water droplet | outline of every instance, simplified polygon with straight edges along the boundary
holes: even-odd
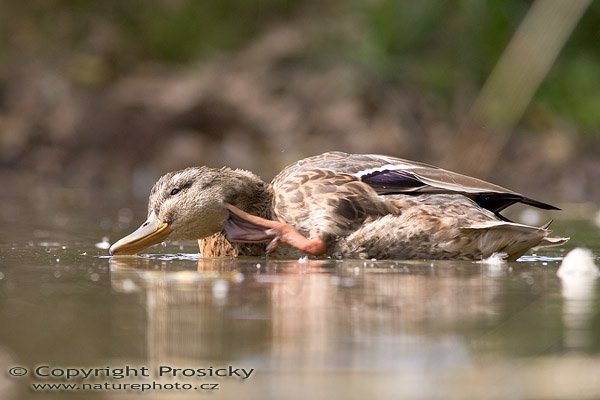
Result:
[[[244,280],[245,279],[243,274],[241,273],[237,273],[233,278],[234,282],[239,283],[243,282]]]
[[[108,241],[108,237],[103,237],[101,242],[95,243],[95,247],[99,249],[108,249],[110,248],[110,244]]]
[[[229,283],[226,281],[222,279],[218,279],[213,283],[212,288],[212,294],[215,299],[223,299],[227,297],[229,287]]]
[[[121,286],[124,292],[129,293],[133,292],[138,290],[138,287],[134,281],[128,278],[123,280]]]

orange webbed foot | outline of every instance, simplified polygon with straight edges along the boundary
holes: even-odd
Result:
[[[324,241],[320,239],[308,239],[294,228],[288,224],[281,222],[269,220],[247,213],[230,204],[224,204],[231,216],[225,221],[224,226],[225,232],[229,240],[240,242],[263,242],[270,241],[266,249],[267,253],[274,251],[280,243],[285,243],[307,254],[317,256],[325,254],[327,247]]]

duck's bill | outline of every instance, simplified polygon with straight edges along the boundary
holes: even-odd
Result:
[[[109,250],[111,255],[131,255],[136,254],[145,249],[151,246],[165,241],[171,232],[169,224],[162,221],[156,217],[155,213],[151,213],[147,221],[142,224],[137,230],[113,244]]]

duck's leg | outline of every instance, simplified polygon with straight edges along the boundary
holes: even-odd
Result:
[[[267,253],[271,252],[281,243],[287,244],[305,253],[317,256],[326,253],[326,245],[324,241],[320,239],[309,239],[304,236],[294,228],[288,224],[276,221],[269,220],[250,214],[230,204],[224,204],[230,213],[229,217],[223,224],[226,235],[229,240],[236,242],[248,242],[252,243],[261,242],[270,242],[267,246]]]

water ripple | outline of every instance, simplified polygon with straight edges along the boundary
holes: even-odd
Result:
[[[517,261],[520,262],[560,262],[562,261],[564,257],[562,256],[555,256],[533,255],[525,255],[520,257]]]

